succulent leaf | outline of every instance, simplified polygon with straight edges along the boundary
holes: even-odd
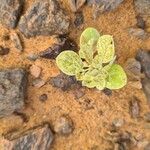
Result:
[[[103,63],[107,63],[111,61],[114,57],[115,50],[114,47],[114,41],[112,36],[110,35],[102,35],[104,36],[100,36],[97,43],[97,47],[98,55],[103,59],[102,61]]]
[[[83,64],[81,59],[78,54],[72,51],[67,50],[69,51],[64,51],[59,54],[56,59],[56,61],[57,65],[62,72],[68,75],[74,75],[81,71],[82,71],[83,67]]]

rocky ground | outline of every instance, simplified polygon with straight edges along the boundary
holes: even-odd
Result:
[[[50,0],[0,0],[0,150],[83,150],[150,150],[150,0]],[[61,73],[57,67],[55,61],[56,56],[62,51],[68,49],[78,51],[78,46],[80,34],[87,27],[94,27],[104,34],[109,34],[114,35],[117,58],[117,62],[123,66],[128,76],[128,84],[122,89],[112,91],[108,89],[101,91],[94,89],[89,89],[84,87],[72,77],[67,76]]]

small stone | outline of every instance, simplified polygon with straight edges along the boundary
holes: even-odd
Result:
[[[47,94],[43,94],[41,95],[40,95],[39,99],[41,102],[45,102],[48,98]]]
[[[83,6],[86,1],[87,0],[68,0],[68,5],[69,3],[70,9],[73,11],[71,12],[76,12],[77,10]]]
[[[73,92],[73,93],[75,97],[75,99],[79,99],[83,97],[85,94],[85,92],[83,90],[79,89],[78,89]]]
[[[21,134],[17,135],[17,132],[8,133],[0,142],[1,144],[1,148],[4,150],[26,150],[24,149],[32,150],[30,149],[35,150],[39,149],[42,150],[46,150],[50,149],[52,142],[54,138],[53,134],[47,123],[46,125],[37,127],[36,128],[25,131]]]
[[[9,53],[9,50],[10,52],[9,48],[5,48],[1,46],[0,47],[0,56],[3,55],[1,56],[6,55]]]
[[[130,109],[129,107],[130,111],[130,114],[132,118],[138,118],[140,115],[140,105],[138,99],[135,97],[134,96],[130,102]]]
[[[77,12],[75,15],[76,19],[75,17],[74,25],[77,27],[78,27],[84,23],[84,19],[83,12]]]
[[[20,15],[22,11],[22,9],[24,2],[23,0],[0,0],[0,22],[4,25],[9,28],[14,28],[16,27],[20,17]]]
[[[148,37],[147,33],[142,29],[140,28],[130,28],[129,27],[128,32],[130,35],[143,40],[147,39]]]
[[[137,20],[137,27],[143,29],[145,29],[145,22],[142,17],[138,15],[136,18]]]
[[[62,89],[64,91],[65,91],[71,88],[72,85],[76,83],[76,81],[74,77],[65,75],[66,74],[59,74],[58,76],[54,77],[51,78],[50,83],[52,86]]]
[[[150,16],[150,1],[148,0],[134,0],[135,9],[138,15],[143,16]]]
[[[34,54],[30,53],[27,57],[28,60],[33,61],[37,60],[39,57],[37,54]]]
[[[150,150],[150,143],[149,143],[145,146],[144,150]]]
[[[126,61],[125,66],[125,70],[127,74],[129,77],[130,78],[132,79],[130,80],[140,80],[143,76],[143,74],[141,72],[141,65],[139,61],[138,61],[134,58],[130,58]]]
[[[19,24],[19,30],[28,38],[40,35],[44,35],[46,36],[60,34],[65,34],[68,32],[69,26],[69,19],[66,14],[60,7],[58,1],[54,0],[36,0],[27,11],[25,15],[21,17]]]
[[[15,48],[19,50],[21,53],[23,50],[23,44],[21,40],[19,35],[18,34],[14,32],[13,35],[12,33],[10,37],[15,46]]]
[[[68,116],[62,116],[58,119],[57,119],[54,125],[54,131],[59,134],[64,135],[68,135],[72,133],[74,129],[72,119]]]
[[[33,80],[32,83],[33,86],[39,88],[45,85],[45,81],[39,78],[37,78]]]
[[[141,67],[143,71],[148,78],[150,78],[150,52],[149,51],[139,50],[137,54],[136,59],[141,63]]]
[[[87,3],[91,6],[93,7],[93,16],[94,20],[101,14],[108,11],[111,11],[117,8],[124,0],[87,0]]]
[[[105,95],[110,96],[112,95],[112,90],[108,89],[109,88],[105,88],[103,91]]]
[[[51,59],[55,59],[62,51],[67,50],[75,50],[77,49],[77,45],[73,40],[68,37],[64,36],[59,36],[57,40],[58,42],[58,43],[53,45],[45,50],[41,52],[40,52],[39,56],[42,58]]]
[[[35,78],[39,78],[40,75],[42,70],[41,68],[35,65],[33,65],[30,67],[30,71],[31,75],[35,77]]]
[[[27,78],[25,70],[21,69],[16,69],[10,70],[10,69],[8,70],[0,70],[0,118],[3,117],[7,116],[13,113],[14,111],[19,110],[24,107],[24,101],[26,92],[27,82]]]
[[[114,127],[119,127],[123,126],[124,122],[124,120],[120,118],[117,118],[113,120],[112,125],[116,126]]]
[[[150,122],[150,112],[149,112],[144,115],[144,119],[148,122]]]

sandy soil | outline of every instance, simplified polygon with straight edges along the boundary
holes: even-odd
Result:
[[[135,89],[129,85],[126,86],[122,89],[113,91],[112,96],[108,97],[103,92],[92,89],[84,89],[86,94],[81,99],[89,98],[93,106],[93,109],[87,110],[75,99],[73,90],[67,92],[63,92],[59,89],[52,87],[49,83],[39,89],[35,87],[31,86],[32,77],[29,74],[29,81],[26,105],[23,111],[29,118],[29,122],[24,123],[20,117],[14,115],[0,120],[0,135],[16,130],[24,130],[40,124],[44,122],[48,122],[53,126],[54,121],[62,115],[67,114],[72,118],[75,128],[74,132],[69,137],[63,137],[56,134],[52,149],[55,150],[92,150],[92,148],[98,150],[104,150],[110,148],[111,144],[107,139],[107,134],[111,129],[111,124],[114,118],[121,118],[125,120],[124,124],[120,129],[120,131],[126,131],[131,132],[134,136],[143,135],[146,139],[150,141],[150,132],[142,118],[144,113],[149,111],[146,99],[142,91]],[[118,7],[115,11],[102,14],[95,22],[92,18],[92,9],[87,7],[82,8],[84,15],[84,24],[78,29],[71,25],[70,30],[70,36],[78,43],[80,35],[84,28],[89,27],[94,27],[102,33],[105,34],[110,34],[114,36],[118,61],[122,66],[129,57],[134,57],[138,49],[142,48],[146,49],[150,47],[150,39],[148,40],[142,41],[128,35],[127,29],[132,26],[135,26],[136,22],[135,13],[132,0],[125,0],[125,2]],[[51,77],[58,75],[59,71],[54,60],[39,59],[33,63],[25,58],[30,53],[37,53],[47,48],[56,41],[54,37],[45,37],[41,36],[34,38],[27,39],[22,36],[25,48],[24,52],[20,54],[9,40],[8,42],[2,40],[2,36],[5,34],[13,31],[0,26],[0,45],[10,47],[10,53],[0,59],[0,68],[9,68],[22,67],[27,69],[29,71],[30,64],[35,64],[42,67],[42,79],[47,80]],[[141,110],[140,111],[141,119],[132,119],[129,113],[129,102],[133,96],[137,96],[140,101]],[[66,9],[72,21],[75,15],[69,11],[66,1],[62,1],[62,6]],[[39,100],[39,96],[45,93],[48,95],[48,99],[44,104]],[[26,9],[32,4],[33,0],[26,0]]]

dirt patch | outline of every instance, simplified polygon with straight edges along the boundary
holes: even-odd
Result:
[[[4,26],[0,25],[0,46],[7,47],[10,49],[9,54],[0,57],[0,69],[13,68],[20,67],[25,68],[29,73],[31,64],[42,68],[41,75],[42,80],[46,81],[45,85],[39,88],[32,86],[33,77],[29,74],[29,82],[27,92],[26,106],[22,111],[28,118],[27,122],[22,121],[20,117],[13,115],[10,117],[4,118],[0,120],[0,136],[15,130],[26,130],[39,125],[44,122],[51,124],[63,115],[69,115],[73,122],[74,126],[74,130],[69,136],[65,137],[55,134],[54,137],[55,138],[51,149],[56,150],[102,150],[114,149],[113,141],[108,138],[108,132],[112,132],[112,122],[117,118],[125,120],[122,126],[114,130],[121,133],[130,132],[134,138],[140,135],[144,138],[139,142],[143,140],[150,141],[150,125],[144,121],[144,114],[150,111],[149,109],[146,98],[142,90],[137,89],[127,84],[125,87],[120,90],[116,90],[108,97],[104,92],[93,89],[84,88],[84,95],[78,100],[74,95],[74,87],[68,91],[63,91],[46,82],[52,77],[57,76],[60,72],[56,65],[55,60],[45,59],[41,58],[34,61],[27,60],[27,56],[32,53],[37,54],[53,45],[56,41],[55,36],[39,36],[28,39],[21,35],[24,45],[24,51],[21,53],[17,50],[11,40],[4,40],[3,37],[10,34],[15,31],[5,28]],[[114,36],[117,59],[118,63],[124,66],[126,60],[135,56],[139,48],[148,49],[150,46],[150,39],[141,40],[128,34],[127,29],[136,25],[136,16],[133,4],[133,0],[126,0],[116,9],[110,12],[106,12],[98,17],[96,20],[93,20],[92,13],[92,8],[89,6],[84,6],[80,9],[83,13],[84,21],[77,29],[74,24],[75,14],[71,12],[67,4],[67,0],[62,0],[61,6],[65,9],[71,21],[71,25],[69,31],[69,36],[78,43],[81,32],[87,27],[94,27],[103,34],[110,34]],[[130,102],[134,96],[137,98],[140,106],[140,111],[137,118],[133,119],[130,115]],[[33,0],[25,0],[24,14],[28,7],[33,3]],[[39,97],[43,94],[47,94],[47,99],[44,103],[39,100]],[[137,146],[139,144],[134,144],[137,145],[131,149],[140,150],[143,148]],[[19,32],[17,29],[14,30]]]

